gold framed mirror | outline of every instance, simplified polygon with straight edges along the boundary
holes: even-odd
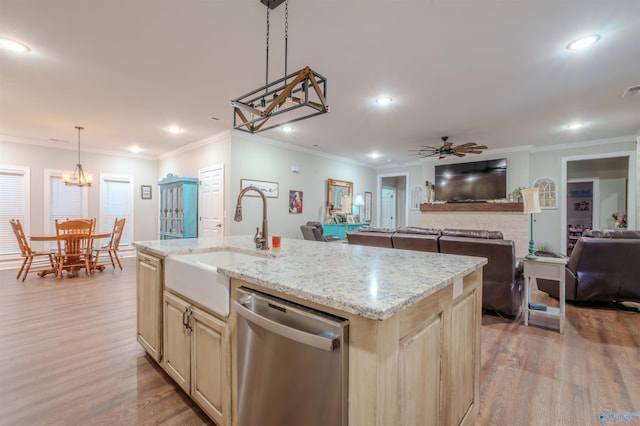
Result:
[[[353,198],[353,183],[351,182],[333,179],[328,179],[327,184],[327,205],[329,213],[333,214],[338,212],[342,212],[342,197],[347,196]],[[344,213],[350,213],[349,211]]]

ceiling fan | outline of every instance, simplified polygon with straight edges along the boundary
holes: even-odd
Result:
[[[417,151],[413,154],[423,158],[435,156],[439,156],[439,160],[452,155],[459,157],[463,157],[467,154],[480,154],[483,150],[487,149],[487,146],[478,144],[474,142],[470,142],[460,145],[454,146],[452,142],[448,142],[448,136],[441,137],[444,145],[435,147],[421,145],[420,150],[410,150],[413,151]]]

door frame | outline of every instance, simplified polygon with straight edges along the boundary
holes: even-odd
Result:
[[[408,187],[409,179],[409,172],[402,172],[404,173],[399,173],[377,174],[377,180],[376,221],[376,226],[380,228],[381,218],[381,210],[382,188],[382,178],[405,177],[405,187]],[[408,188],[405,192],[404,200],[405,208],[405,217],[404,221],[406,227],[409,223],[409,217],[410,197],[407,196]],[[396,207],[399,202],[397,194],[397,187],[396,190]],[[396,225],[398,222],[396,217],[396,219]]]
[[[620,157],[628,157],[628,168],[627,177],[628,181],[627,190],[627,219],[628,229],[636,229],[636,190],[634,187],[636,180],[636,153],[632,151],[593,154],[588,154],[575,156],[561,157],[561,181],[558,196],[561,201],[560,205],[561,235],[560,247],[567,247],[567,211],[566,200],[567,178],[567,163],[574,161],[601,159]]]

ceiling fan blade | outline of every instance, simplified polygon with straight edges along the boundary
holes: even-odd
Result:
[[[463,153],[453,152],[453,156],[454,155],[458,157],[463,157],[466,155]]]
[[[476,142],[467,142],[469,143],[462,144],[457,147],[470,147],[478,144],[474,143]]]
[[[484,145],[477,145],[472,148],[482,150],[488,149],[488,147]]]
[[[444,155],[440,155],[439,159],[443,159],[447,157]]]

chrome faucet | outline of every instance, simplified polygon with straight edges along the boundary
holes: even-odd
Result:
[[[241,201],[245,193],[252,190],[258,192],[258,193],[262,199],[263,205],[263,210],[262,231],[260,232],[259,228],[256,228],[256,235],[253,237],[257,247],[259,246],[262,250],[269,250],[268,239],[267,212],[267,206],[266,197],[260,189],[254,186],[249,186],[243,189],[242,189],[238,196],[236,209],[234,219],[237,222],[242,221],[242,206]]]

